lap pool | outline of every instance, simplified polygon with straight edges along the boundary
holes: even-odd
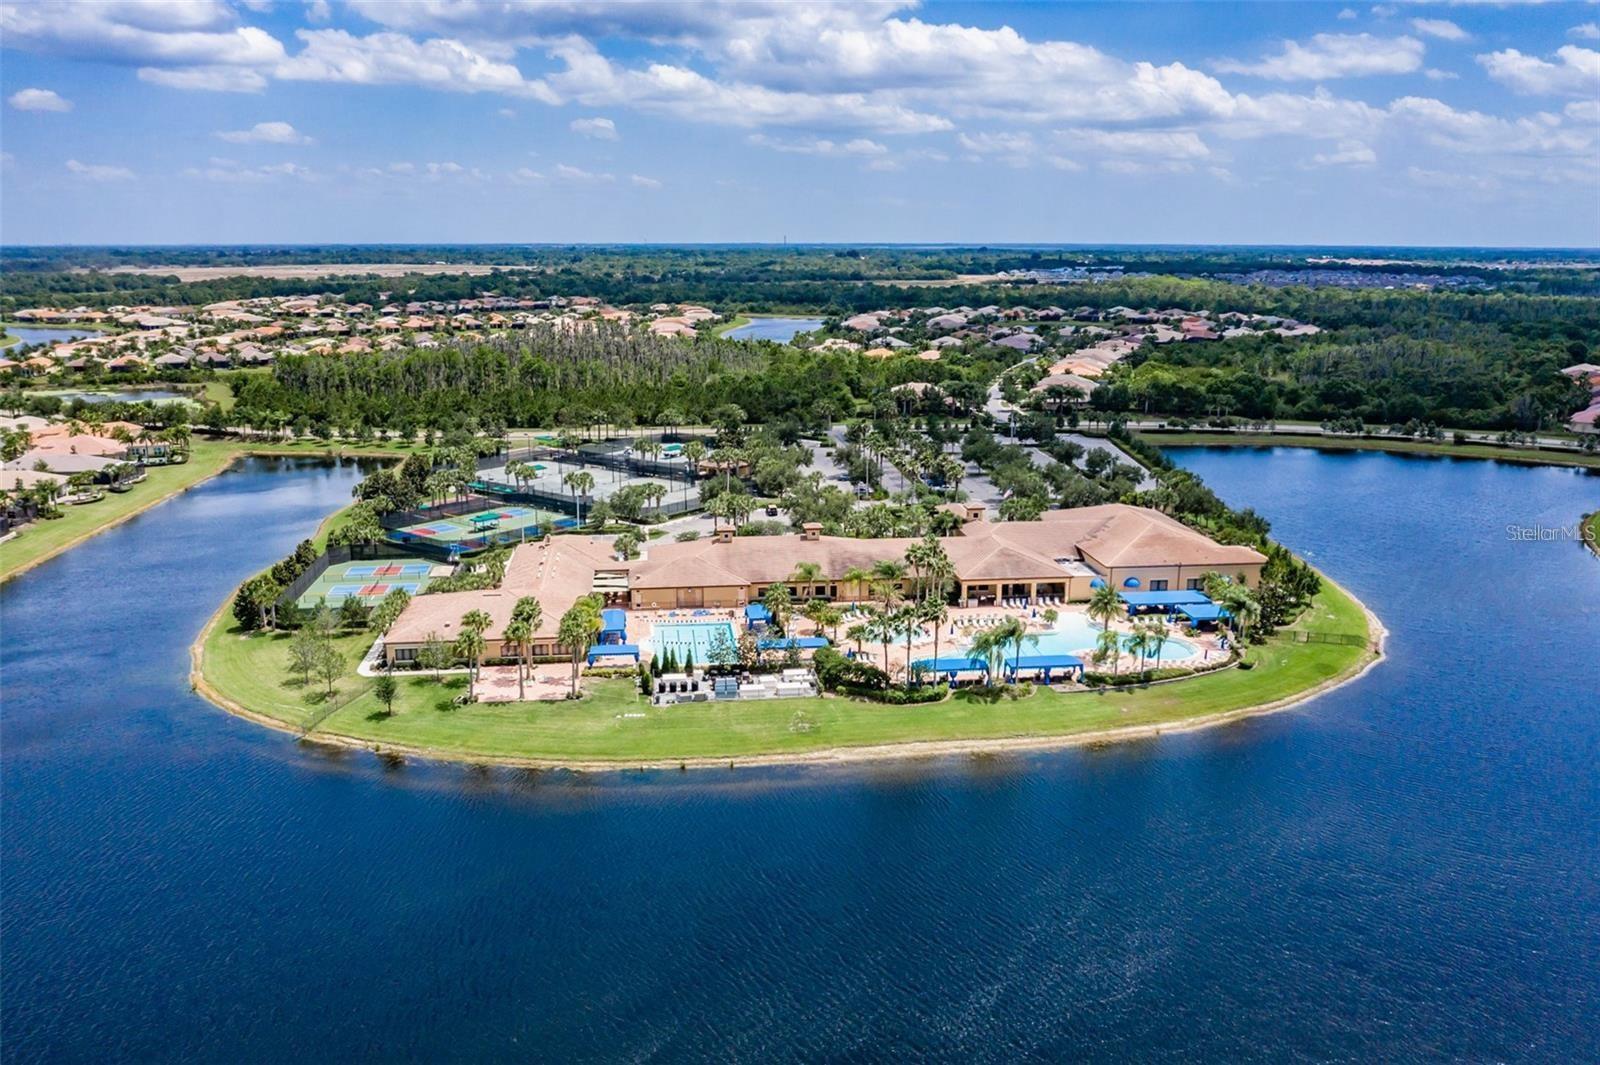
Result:
[[[722,639],[731,647],[737,647],[737,639],[733,623],[723,620],[707,622],[656,622],[646,643],[653,655],[659,657],[671,652],[681,664],[691,652],[696,663],[702,665],[711,661],[711,649]]]

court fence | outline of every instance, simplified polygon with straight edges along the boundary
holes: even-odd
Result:
[[[291,582],[277,600],[277,607],[282,608],[297,604],[299,600],[331,566],[349,562],[414,557],[417,553],[394,544],[379,542],[375,543],[330,546]]]

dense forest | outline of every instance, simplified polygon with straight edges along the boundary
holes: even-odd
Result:
[[[237,378],[235,418],[248,424],[422,429],[607,424],[619,425],[709,422],[723,408],[737,407],[741,420],[816,425],[872,408],[874,396],[887,406],[887,389],[921,366],[894,364],[846,351],[807,353],[776,344],[747,344],[704,336],[691,340],[660,338],[608,325],[577,332],[542,328],[475,343],[383,354],[283,357],[270,373]],[[958,356],[921,374],[937,378],[946,392],[981,404],[985,383],[1006,364]]]

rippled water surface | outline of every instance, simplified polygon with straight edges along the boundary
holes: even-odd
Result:
[[[209,612],[242,577],[282,554],[349,495],[356,468],[254,461],[68,553],[0,589],[4,698],[0,711],[0,1031],[7,1059],[285,1060],[551,1058],[1254,1058],[1593,1060],[1600,1056],[1600,722],[1593,648],[1600,637],[1600,563],[1571,542],[1509,540],[1507,524],[1559,526],[1600,505],[1600,480],[1562,471],[1363,455],[1221,450],[1177,453],[1228,499],[1268,514],[1280,536],[1361,595],[1393,629],[1390,659],[1357,683],[1295,710],[1210,731],[1095,750],[849,768],[582,776],[397,763],[306,746],[218,712],[186,689],[187,647]]]

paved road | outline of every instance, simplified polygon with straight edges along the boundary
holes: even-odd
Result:
[[[1087,451],[1098,450],[1108,452],[1116,462],[1137,467],[1143,472],[1138,486],[1140,490],[1149,490],[1157,487],[1157,481],[1142,464],[1109,440],[1072,433],[1058,434],[1061,438],[1079,444]],[[1000,428],[998,432],[1002,439],[1007,439],[1006,429],[1016,409],[1002,398],[998,380],[991,385],[984,409]],[[1053,461],[1044,451],[1032,445],[1021,444],[1029,453],[1035,466],[1042,467]],[[1015,438],[1008,438],[1013,442],[1022,443]]]

